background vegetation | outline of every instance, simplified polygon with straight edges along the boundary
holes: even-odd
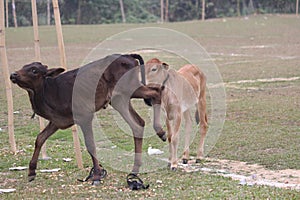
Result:
[[[59,0],[62,22],[64,24],[92,24],[115,23],[122,23],[122,18],[120,6],[120,0]],[[206,18],[211,18],[228,17],[252,14],[273,13],[295,13],[296,7],[296,0],[212,0],[206,0],[206,8],[205,14]],[[161,20],[161,0],[122,0],[124,7],[124,13],[126,18],[126,22],[131,23],[157,22]],[[196,20],[201,18],[202,6],[202,0],[168,0],[167,12],[165,9],[165,20],[172,22],[191,20]],[[17,14],[17,22],[19,26],[26,26],[31,25],[31,0],[14,0]],[[47,0],[37,0],[40,24],[47,24]],[[14,26],[11,4],[11,0],[9,0],[9,25]],[[50,13],[50,24],[54,21],[53,17]],[[52,5],[50,5],[50,12],[52,13]]]

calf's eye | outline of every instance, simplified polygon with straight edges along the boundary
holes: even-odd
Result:
[[[153,72],[157,70],[157,68],[152,68],[151,71],[153,71]]]
[[[38,71],[35,69],[33,69],[31,70],[33,74],[37,74]]]

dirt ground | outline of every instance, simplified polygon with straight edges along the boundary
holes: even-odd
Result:
[[[206,158],[204,163],[199,164],[194,162],[196,160],[190,160],[188,164],[184,164],[180,163],[179,166],[182,170],[189,173],[199,171],[210,174],[213,174],[225,177],[229,177],[234,180],[238,180],[240,185],[244,185],[248,186],[259,185],[271,186],[281,188],[300,190],[300,170],[291,169],[279,170],[271,170],[267,169],[260,165],[256,164],[248,164],[245,162],[221,159]]]

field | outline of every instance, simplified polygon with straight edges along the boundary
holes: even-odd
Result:
[[[217,141],[211,148],[202,164],[195,164],[192,159],[189,166],[182,166],[175,172],[168,170],[166,162],[158,161],[158,168],[149,170],[141,174],[141,178],[151,186],[147,191],[131,191],[127,188],[126,177],[129,168],[118,169],[118,161],[123,159],[120,155],[103,153],[99,157],[106,161],[103,164],[109,173],[100,186],[92,186],[88,183],[83,183],[76,181],[87,176],[92,164],[82,142],[82,149],[84,164],[84,170],[78,169],[73,149],[72,135],[70,130],[61,130],[47,141],[47,153],[53,159],[39,161],[36,181],[27,183],[27,171],[8,171],[11,166],[28,166],[34,147],[35,138],[39,130],[37,118],[30,119],[32,112],[26,92],[13,85],[15,118],[15,136],[19,152],[14,156],[10,151],[7,130],[7,115],[3,74],[0,74],[0,176],[0,188],[15,188],[16,192],[0,194],[0,199],[154,199],[300,199],[300,53],[300,22],[298,17],[286,15],[263,15],[244,18],[234,18],[176,23],[156,24],[131,24],[63,26],[64,40],[66,48],[68,67],[73,68],[80,66],[97,44],[111,36],[134,28],[155,27],[172,29],[188,35],[206,50],[216,65],[223,80],[226,91],[226,115],[225,122]],[[6,30],[7,55],[11,72],[34,60],[33,31],[31,26],[22,28],[10,28]],[[126,127],[119,129],[118,116],[109,108],[97,113],[98,122],[112,143],[108,143],[101,138],[99,140],[99,152],[107,152],[104,147],[120,149],[130,157],[124,165],[131,165],[131,157],[133,146],[133,140]],[[39,28],[40,36],[42,62],[50,66],[59,66],[59,54],[54,26],[44,26]],[[149,145],[155,148],[163,149],[167,158],[167,146],[160,141],[151,129],[147,108],[141,102],[135,100],[135,104],[150,127],[145,132],[146,136],[143,147],[146,153]],[[294,184],[298,189],[294,189],[255,184],[250,186],[232,177],[223,176],[232,173],[246,177],[253,176],[284,184]],[[175,68],[180,67],[185,61],[167,52],[160,53],[155,51],[140,51],[145,60],[155,56],[167,62]],[[191,155],[196,156],[197,135],[191,145]],[[50,173],[40,173],[39,169],[52,169],[61,168],[60,172]],[[210,121],[212,114],[211,98],[208,93],[208,108]],[[64,162],[62,158],[72,158],[72,162]],[[181,41],[173,41],[180,46]],[[214,170],[207,172],[205,168]],[[212,89],[210,84],[208,91]]]

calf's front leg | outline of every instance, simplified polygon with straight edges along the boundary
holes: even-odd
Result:
[[[166,141],[167,138],[166,133],[163,129],[161,123],[160,124],[161,106],[161,99],[162,91],[164,90],[164,86],[152,86],[148,85],[146,86],[142,86],[137,89],[132,95],[131,98],[142,98],[146,101],[145,102],[147,105],[152,104],[153,110],[153,127],[156,133],[162,141]]]
[[[40,132],[36,139],[35,143],[35,147],[33,155],[31,160],[29,164],[29,169],[28,176],[29,182],[34,180],[36,175],[36,173],[35,171],[37,167],[37,163],[40,151],[42,146],[49,137],[59,129],[51,122],[48,123],[48,124],[42,132]]]
[[[190,136],[192,129],[192,120],[191,115],[189,110],[188,110],[183,113],[183,114],[185,121],[185,144],[183,158],[182,157],[183,164],[188,164],[189,156],[189,150],[190,140]]]
[[[171,157],[171,166],[170,166],[172,171],[176,171],[178,167],[178,159],[177,154],[178,148],[180,125],[181,121],[181,117],[179,115],[178,117],[174,119],[172,123],[173,123],[172,134],[169,141],[170,141],[170,144],[168,144],[172,147],[170,147],[171,153],[170,151]]]

